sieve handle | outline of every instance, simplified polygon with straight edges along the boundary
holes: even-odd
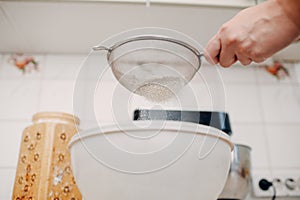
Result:
[[[204,53],[202,52],[200,52],[199,56],[198,54],[199,58],[199,59],[204,56]]]
[[[204,57],[204,53],[202,52],[201,52],[196,56],[198,56],[199,62],[199,69],[198,67],[197,72],[199,70],[201,66],[203,61],[202,62],[201,58]]]
[[[103,50],[107,51],[111,51],[110,48],[108,48],[104,46],[94,46],[92,49],[95,51],[99,51]]]

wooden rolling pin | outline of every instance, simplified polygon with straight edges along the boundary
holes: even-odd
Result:
[[[81,200],[82,198],[81,194],[75,182],[70,165],[70,157],[67,146],[71,138],[77,131],[77,127],[79,124],[79,119],[70,114],[55,112],[44,112],[42,113],[38,113],[33,116],[33,124],[24,130],[22,138],[18,163],[12,198],[14,200]]]

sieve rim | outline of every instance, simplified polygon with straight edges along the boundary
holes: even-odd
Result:
[[[111,53],[116,49],[121,46],[131,42],[147,40],[153,40],[170,42],[176,44],[180,45],[188,49],[194,54],[197,56],[199,63],[199,68],[201,65],[201,57],[205,55],[203,53],[198,51],[198,49],[187,43],[173,38],[160,35],[141,35],[139,36],[131,37],[124,40],[120,41],[116,43],[112,46],[108,48],[109,47],[100,46],[102,45],[93,47],[93,50],[96,51],[100,50],[104,50],[108,51],[107,58],[109,60]]]

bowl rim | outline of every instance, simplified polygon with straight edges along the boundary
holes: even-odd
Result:
[[[162,129],[161,125],[164,124],[163,130],[178,132],[178,130],[185,133],[195,133],[195,129],[198,134],[206,135],[212,137],[218,138],[223,141],[229,145],[232,152],[234,148],[234,143],[230,141],[230,136],[224,132],[216,128],[210,126],[188,122],[178,121],[170,121],[156,120],[151,122],[151,124],[147,130],[155,130]],[[130,131],[142,130],[146,129],[141,126],[149,125],[149,121],[133,121],[132,123],[116,124],[107,124],[100,127],[90,129],[86,130],[80,131],[73,136],[69,142],[68,149],[71,149],[73,145],[79,141],[79,142],[83,139],[99,135],[99,132],[106,133],[116,133],[121,132],[125,130]],[[140,125],[138,126],[133,126],[133,124]],[[122,127],[122,130],[119,128]]]

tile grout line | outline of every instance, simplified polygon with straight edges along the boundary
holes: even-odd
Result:
[[[263,101],[261,91],[261,84],[258,77],[258,69],[255,69],[256,78],[256,82],[255,86],[257,87],[257,93],[259,100],[259,106],[260,114],[262,117],[262,121],[263,135],[265,142],[264,141],[266,148],[267,154],[268,172],[269,170],[272,175],[273,173],[273,172],[271,164],[271,159],[270,146],[267,135],[267,126],[265,118],[265,116],[263,108]]]
[[[45,79],[45,73],[44,75],[45,71],[46,67],[47,67],[47,63],[48,59],[47,60],[48,55],[47,57],[48,54],[43,54],[43,62],[41,63],[44,63],[44,70],[40,70],[42,71],[38,81],[39,83],[38,94],[36,95],[38,95],[37,99],[36,112],[40,112],[41,110],[40,111],[41,107],[41,97],[42,93],[43,83]]]

